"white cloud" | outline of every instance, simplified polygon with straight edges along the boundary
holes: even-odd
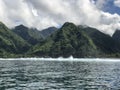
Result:
[[[95,4],[96,4],[97,8],[101,9],[105,7],[104,6],[107,2],[109,0],[97,0]]]
[[[115,6],[120,7],[120,0],[115,0],[114,3]]]
[[[85,24],[99,29],[104,32],[111,34],[116,30],[114,29],[120,28],[120,16],[116,14],[112,14],[101,11],[99,8],[103,8],[101,7],[106,3],[105,1],[107,0],[98,0],[95,5],[94,2],[95,4],[94,0],[50,0],[12,0],[12,2],[9,0],[0,0],[0,20],[6,24],[10,27],[12,26],[12,27],[20,23],[30,27],[36,27],[40,29],[43,29],[52,26],[57,26],[61,25],[66,22],[72,22],[78,25],[81,24]]]
[[[101,15],[100,20],[99,24],[100,23],[97,27],[99,29],[103,32],[110,34],[113,34],[116,29],[120,29],[120,16],[117,14],[113,14],[113,15],[109,13],[102,12]]]

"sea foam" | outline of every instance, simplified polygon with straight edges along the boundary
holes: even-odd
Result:
[[[83,62],[87,61],[88,62],[95,61],[100,62],[98,61],[102,62],[100,61],[104,62],[102,61],[109,62],[120,62],[120,59],[118,58],[73,58],[71,55],[69,58],[65,58],[61,57],[57,58],[39,58],[35,57],[31,58],[0,58],[0,60],[23,60],[24,61],[29,60],[27,61],[31,60],[34,61],[32,60],[41,61],[83,61]]]

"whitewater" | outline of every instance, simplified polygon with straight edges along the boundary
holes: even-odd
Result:
[[[0,60],[24,60],[22,61],[26,60],[29,61],[31,60],[34,61],[32,60],[37,61],[76,61],[89,62],[94,62],[92,61],[100,62],[104,62],[102,61],[109,62],[120,62],[120,59],[118,58],[73,58],[72,56],[68,58],[58,57],[60,58],[39,58],[35,57],[31,58],[0,58]]]

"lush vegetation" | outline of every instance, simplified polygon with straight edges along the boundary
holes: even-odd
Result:
[[[30,46],[27,42],[17,35],[7,28],[4,24],[0,22],[0,57],[14,56],[16,54],[23,54],[27,51],[29,50]]]
[[[105,34],[101,32],[96,29],[89,27],[77,26],[72,23],[65,23],[62,28],[53,34],[43,42],[35,46],[30,50],[31,54],[34,54],[35,56],[46,57],[60,57],[60,56],[64,57],[68,57],[72,55],[72,56],[80,58],[83,57],[114,57],[119,56],[120,50],[120,43],[116,41],[111,37],[110,36]]]
[[[106,54],[119,53],[120,51],[120,43],[112,38],[112,37],[101,32],[94,28],[88,27],[83,28],[82,26],[79,26],[80,30],[84,31],[92,40],[97,48],[97,50],[101,51],[102,53],[103,55],[103,53]]]
[[[120,30],[116,30],[112,37],[114,37],[112,38],[118,42],[120,42]]]
[[[29,28],[23,25],[18,25],[20,26],[16,26],[13,30],[13,32],[17,34],[17,35],[21,37],[28,43],[32,45],[34,45],[38,43],[42,40],[42,36],[40,32],[41,31],[36,30],[38,29],[33,28]]]
[[[41,31],[40,32],[42,36],[44,39],[51,35],[52,34],[59,29],[55,28],[57,27],[50,27]]]
[[[68,57],[72,55],[74,57],[80,58],[91,57],[120,57],[120,42],[118,41],[120,36],[117,32],[119,31],[114,32],[116,33],[112,37],[101,32],[94,28],[89,27],[85,26],[77,26],[72,23],[67,22],[58,30],[57,28],[53,27],[51,27],[42,31],[38,31],[37,29],[33,28],[28,28],[22,25],[16,27],[12,30],[8,29],[4,24],[0,22],[0,57],[6,57],[4,58],[11,57]]]

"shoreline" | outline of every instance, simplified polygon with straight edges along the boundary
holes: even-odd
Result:
[[[2,61],[7,60],[8,62],[8,60],[12,61],[16,60],[21,61],[19,60],[24,61],[79,61],[83,62],[81,61],[86,62],[120,62],[120,59],[118,58],[72,58],[74,57],[64,58],[61,57],[57,58],[40,58],[34,57],[32,58],[0,58],[0,61],[4,60]]]

